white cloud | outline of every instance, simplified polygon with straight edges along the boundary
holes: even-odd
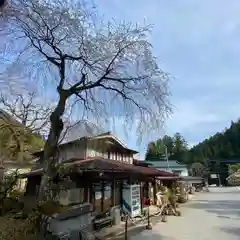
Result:
[[[189,100],[184,102],[179,102],[178,107],[175,111],[171,118],[167,123],[166,133],[171,135],[175,133],[175,132],[179,132],[186,138],[190,145],[194,145],[219,131],[223,131],[225,127],[229,126],[231,120],[237,120],[239,116],[240,101],[234,105],[222,104],[218,105],[218,103],[206,102],[200,105],[198,102]]]
[[[225,0],[199,1],[186,0],[160,1],[155,0],[148,2],[134,0],[130,1],[125,0],[121,1],[113,0],[102,4],[102,1],[97,1],[105,15],[121,20],[129,20],[135,22],[143,22],[144,18],[148,23],[154,24],[154,28],[150,38],[153,44],[153,51],[161,60],[161,65],[175,78],[171,83],[172,94],[173,96],[172,101],[175,106],[174,113],[167,122],[166,126],[165,133],[170,134],[177,132],[181,132],[192,145],[202,140],[210,135],[222,130],[229,125],[231,120],[235,120],[239,117],[240,101],[239,88],[240,90],[240,83],[239,79],[240,73],[240,44],[239,46],[240,33],[239,29],[240,25],[240,0],[234,0],[227,2]],[[138,146],[131,136],[130,144]],[[159,136],[155,135],[144,141],[146,142]],[[142,152],[144,152],[144,147],[140,146]]]
[[[173,114],[167,122],[167,131],[173,132],[181,132],[188,128],[190,128],[195,125],[199,123],[205,123],[214,122],[219,120],[219,115],[215,113],[216,114],[212,113],[206,111],[206,110],[201,108],[201,107],[194,103],[194,101],[188,100],[190,101],[186,101],[178,102],[177,108],[174,108],[174,112]]]

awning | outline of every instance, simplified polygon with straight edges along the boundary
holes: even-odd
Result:
[[[74,166],[78,170],[85,172],[101,172],[110,173],[114,172],[121,173],[126,173],[151,177],[175,177],[177,176],[169,172],[163,171],[150,167],[135,166],[135,165],[122,162],[116,160],[112,160],[99,157],[92,157],[94,158],[82,159],[72,159],[62,165],[69,167]],[[41,168],[22,175],[22,177],[27,177],[39,175],[42,175],[43,171],[43,169]]]
[[[202,183],[203,182],[203,178],[201,177],[187,176],[182,176],[181,179],[182,181],[192,183]]]
[[[164,180],[180,180],[181,178],[180,177],[175,175],[176,176],[159,176],[155,179]]]

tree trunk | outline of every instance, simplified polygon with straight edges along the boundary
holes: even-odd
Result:
[[[23,159],[24,149],[24,139],[23,134],[26,134],[21,132],[20,131],[20,135],[18,141],[18,146],[19,144],[18,148],[19,152],[17,153],[17,157],[18,163],[19,161],[22,165],[24,158]]]
[[[4,188],[3,184],[4,180],[5,170],[3,163],[1,166],[0,164],[0,194],[1,196]]]
[[[50,129],[49,134],[44,146],[44,152],[42,161],[43,163],[43,173],[39,190],[39,200],[42,201],[49,199],[50,195],[50,191],[52,179],[56,176],[56,171],[55,166],[57,162],[57,155],[56,157],[58,143],[60,136],[61,133],[63,129],[63,124],[62,117],[64,113],[66,104],[66,101],[68,97],[67,93],[63,91],[61,92],[60,93],[60,98],[57,106],[50,116]]]

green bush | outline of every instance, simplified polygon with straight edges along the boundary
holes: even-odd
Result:
[[[19,202],[16,198],[12,198],[8,197],[8,198],[3,199],[1,206],[0,205],[2,215],[6,214],[10,212],[18,212],[22,210],[24,206],[23,204]]]
[[[59,202],[55,201],[45,201],[47,202],[39,203],[37,209],[38,207],[38,211],[47,216],[50,216],[56,213],[62,212],[63,208],[60,204]]]
[[[50,215],[60,211],[60,204],[53,201],[48,201],[50,202],[37,203],[34,208],[29,208],[29,212],[27,214],[25,219],[21,218],[15,214],[7,214],[0,218],[0,239],[9,240],[35,240],[40,232],[41,226],[45,226],[44,221],[41,214]],[[10,207],[17,202],[12,198],[10,199],[6,199],[5,203],[5,207]]]
[[[9,240],[32,240],[36,239],[36,231],[33,231],[32,229],[32,225],[28,223],[30,222],[28,220],[16,219],[13,218],[14,215],[12,215],[8,214],[3,217],[0,217],[0,239]]]

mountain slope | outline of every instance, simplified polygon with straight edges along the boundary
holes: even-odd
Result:
[[[206,160],[211,159],[240,159],[240,120],[236,121],[238,122],[231,122],[231,123],[230,127],[225,129],[223,132],[219,132],[190,149],[189,153],[189,157],[188,161],[193,162]]]
[[[21,161],[26,161],[31,160],[31,153],[40,150],[43,146],[44,142],[42,138],[39,134],[33,132],[29,129],[27,129],[24,125],[20,123],[14,118],[4,110],[0,109],[0,158],[4,161],[8,160]]]

